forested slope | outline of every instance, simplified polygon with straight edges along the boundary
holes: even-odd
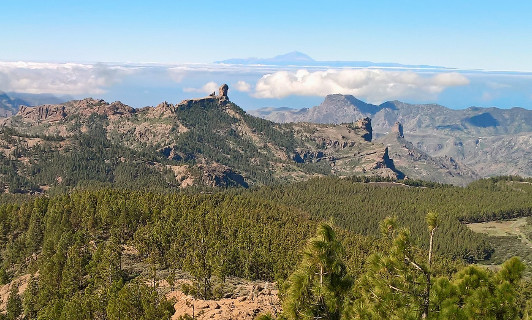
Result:
[[[300,210],[250,196],[223,194],[204,195],[198,194],[167,194],[139,191],[125,191],[101,189],[92,191],[79,191],[51,198],[41,197],[19,204],[5,204],[0,207],[0,251],[1,255],[0,278],[3,284],[27,273],[36,275],[30,287],[34,291],[23,299],[28,312],[47,319],[69,318],[75,308],[79,318],[108,317],[120,296],[132,294],[131,290],[142,293],[138,298],[144,304],[153,304],[156,311],[150,311],[138,306],[139,315],[149,312],[163,316],[169,307],[163,298],[158,296],[154,288],[146,285],[158,279],[158,270],[186,271],[195,279],[193,292],[204,297],[211,297],[226,277],[235,276],[248,279],[281,280],[285,278],[299,259],[300,249],[317,225]],[[344,233],[344,238],[354,245],[347,251],[353,259],[365,259],[369,248],[379,248],[378,243],[367,237]],[[139,274],[124,264],[123,254],[128,247],[136,253],[136,263],[143,265],[146,272]]]
[[[345,178],[326,177],[293,184],[247,189],[213,190],[206,192],[183,191],[178,193],[146,190],[122,190],[92,187],[50,197],[3,197],[0,209],[0,280],[5,283],[17,284],[21,275],[33,274],[28,293],[22,298],[25,312],[46,319],[66,318],[76,310],[78,318],[113,318],[126,296],[140,303],[129,308],[149,318],[164,318],[171,313],[171,307],[156,289],[162,273],[186,272],[193,281],[187,291],[201,297],[216,297],[223,293],[225,278],[235,277],[283,282],[301,259],[301,250],[320,222],[328,221],[336,225],[345,250],[341,255],[349,275],[356,278],[368,271],[367,259],[372,254],[389,248],[391,239],[380,237],[379,225],[386,216],[397,216],[398,226],[410,230],[413,244],[427,250],[428,236],[424,217],[429,212],[437,212],[441,221],[434,243],[435,254],[433,270],[435,275],[444,276],[454,273],[466,261],[478,261],[489,257],[493,250],[484,235],[474,233],[463,225],[463,221],[480,221],[530,215],[532,206],[532,185],[529,181],[514,177],[482,180],[465,188],[413,181],[406,185],[361,177]],[[415,255],[423,255],[423,251],[414,251]]]
[[[414,238],[421,243],[426,243],[424,216],[431,211],[439,213],[442,219],[441,231],[442,235],[436,240],[435,251],[456,258],[462,258],[469,261],[488,258],[492,250],[483,236],[472,232],[461,223],[504,219],[532,214],[532,185],[525,180],[510,177],[481,180],[465,188],[421,182],[420,187],[384,182],[372,182],[368,179],[355,177],[346,179],[331,177],[325,177],[298,183],[276,187],[265,187],[255,191],[259,196],[295,207],[304,208],[310,215],[319,219],[331,219],[335,224],[353,232],[368,235],[378,234],[378,227],[381,220],[393,214],[398,217],[399,224],[411,230]],[[368,183],[357,183],[357,181],[368,181]],[[404,181],[416,185],[414,181]]]

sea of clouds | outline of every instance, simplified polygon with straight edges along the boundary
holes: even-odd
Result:
[[[390,100],[437,102],[439,98],[451,89],[462,88],[462,92],[470,95],[471,104],[476,101],[497,101],[511,94],[519,99],[506,99],[514,104],[520,100],[523,107],[532,107],[532,99],[528,84],[532,83],[532,74],[522,73],[495,73],[476,71],[442,69],[374,68],[317,67],[291,66],[237,65],[221,63],[168,65],[152,64],[59,63],[25,62],[0,62],[0,91],[27,93],[46,93],[58,95],[84,96],[93,95],[113,96],[120,100],[128,100],[129,91],[132,98],[139,96],[138,89],[144,87],[160,87],[187,95],[205,95],[216,91],[223,82],[228,83],[242,100],[257,106],[265,106],[259,101],[267,100],[270,105],[285,106],[282,102],[288,98],[301,97],[323,97],[329,94],[350,94],[372,103],[379,103]],[[153,97],[154,104],[164,99]],[[151,90],[153,95],[162,90]]]

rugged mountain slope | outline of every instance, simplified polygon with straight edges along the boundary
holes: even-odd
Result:
[[[455,110],[433,104],[416,105],[395,101],[386,102],[379,105],[367,104],[349,95],[328,95],[321,105],[309,109],[293,110],[255,110],[254,114],[274,121],[283,122],[305,121],[319,123],[337,123],[353,121],[363,117],[371,117],[375,136],[387,135],[396,122],[402,123],[409,140],[419,149],[433,157],[450,157],[465,164],[482,176],[489,176],[515,174],[525,176],[532,176],[532,111],[520,108],[505,109],[472,107],[464,110]]]
[[[459,185],[465,185],[480,178],[478,174],[465,165],[448,156],[440,157],[432,157],[416,147],[404,137],[402,125],[397,122],[391,130],[391,132],[379,138],[377,141],[387,146],[389,150],[390,157],[394,159],[395,166],[409,178]]]
[[[74,186],[83,183],[117,183],[121,185],[178,186],[184,187],[194,184],[217,186],[241,185],[246,186],[307,179],[314,176],[329,175],[349,176],[354,174],[375,175],[392,178],[402,177],[402,173],[396,170],[385,146],[371,141],[372,130],[370,122],[366,119],[354,123],[339,125],[311,124],[278,124],[248,115],[227,98],[227,86],[222,86],[219,95],[183,101],[177,105],[162,103],[156,107],[134,109],[119,102],[110,103],[89,98],[56,105],[44,105],[36,107],[21,107],[16,115],[1,121],[3,135],[0,141],[1,175],[5,191],[40,191],[52,186]]]

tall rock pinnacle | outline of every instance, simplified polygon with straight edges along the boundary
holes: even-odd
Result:
[[[228,88],[229,88],[227,84],[223,84],[219,89],[219,96],[218,94],[219,99],[224,100],[228,100],[227,91],[228,93]]]

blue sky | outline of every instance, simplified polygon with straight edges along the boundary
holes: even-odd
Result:
[[[85,65],[114,66],[127,63],[156,63],[167,67],[195,63],[207,64],[228,58],[270,57],[296,50],[307,54],[316,60],[393,62],[405,64],[423,64],[462,69],[500,70],[526,72],[532,72],[532,18],[532,1],[368,1],[151,1],[3,1],[0,12],[0,62],[76,63]],[[266,73],[262,71],[244,72],[229,71],[210,73],[202,69],[201,76],[188,74],[178,81],[162,71],[165,77],[155,78],[158,72],[140,73],[107,71],[102,67],[95,76],[92,72],[71,75],[69,82],[80,80],[72,96],[97,95],[126,101],[134,105],[152,104],[171,97],[187,97],[212,81],[219,85],[226,77],[234,82],[244,81],[251,86],[251,91],[235,93],[251,107],[270,106],[300,106],[318,101],[322,98],[297,91],[282,97],[258,97],[254,90],[257,83]],[[532,95],[530,74],[509,77],[485,73],[483,77],[464,74],[469,84],[451,85],[432,95],[382,95],[381,100],[373,94],[367,96],[376,101],[397,98],[407,98],[414,102],[452,103],[455,108],[470,105],[498,105],[502,107],[520,106],[532,108]],[[13,80],[41,67],[25,67],[20,72],[0,70],[0,90],[12,90],[35,92],[46,90],[57,92],[65,77],[50,77],[49,82],[59,83],[55,90],[47,86],[24,89],[23,84],[31,82],[31,77]],[[82,76],[99,77],[91,85],[83,84]],[[148,83],[142,76],[157,81],[158,87]],[[146,96],[140,96],[138,88],[143,88]],[[47,66],[46,76],[54,68]]]
[[[3,1],[0,13],[0,33],[6,47],[0,54],[1,60],[120,62],[160,62],[167,63],[208,62],[236,57],[260,56],[267,57],[295,50],[304,52],[318,60],[360,60],[439,65],[451,67],[532,71],[532,42],[529,37],[532,32],[532,2],[528,1],[376,1],[118,1],[18,1]]]

